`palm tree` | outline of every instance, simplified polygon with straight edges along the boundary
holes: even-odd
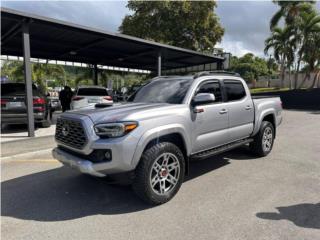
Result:
[[[307,39],[306,38],[306,43],[304,49],[304,54],[302,60],[307,64],[305,67],[306,75],[303,81],[299,87],[300,88],[303,86],[306,80],[310,80],[311,74],[311,73],[315,73],[315,75],[312,83],[309,88],[314,88],[316,85],[317,78],[320,73],[320,47],[319,49],[320,43],[320,30],[319,32],[315,32],[309,35]]]
[[[304,12],[309,13],[313,11],[313,6],[311,5],[315,3],[315,1],[288,1],[274,0],[273,2],[279,5],[281,7],[280,8],[274,15],[271,19],[270,24],[270,30],[271,30],[277,26],[282,18],[284,18],[286,24],[289,25],[293,25],[297,20],[300,15],[300,14]]]
[[[265,42],[265,47],[264,51],[266,55],[270,51],[268,50],[273,49],[273,53],[274,57],[279,64],[280,64],[281,74],[281,87],[283,87],[284,78],[285,70],[287,63],[292,63],[294,58],[294,56],[295,44],[294,46],[295,40],[293,34],[292,28],[288,27],[282,28],[277,27],[272,30],[272,34]]]
[[[65,80],[66,74],[63,66],[59,65],[55,65],[46,63],[47,64],[39,63],[32,63],[32,79],[44,92],[46,89],[46,85],[45,81],[49,79],[54,79],[58,81],[62,86],[62,82]],[[24,72],[23,62],[17,61],[5,61],[2,66],[2,74],[4,75],[8,75],[9,79],[16,82],[24,82],[24,76],[23,72]]]
[[[15,81],[16,82],[23,82],[24,80],[23,73],[24,69],[23,67],[23,63],[19,61],[10,61],[4,60],[2,65],[1,68],[1,75],[6,76],[11,80]]]
[[[33,63],[32,66],[32,80],[44,91],[48,90],[46,88],[47,86],[45,81],[49,79],[54,79],[58,81],[60,86],[61,85],[62,85],[65,79],[66,75],[64,68],[60,65],[57,65],[45,63],[46,64],[38,63]]]
[[[306,55],[312,55],[316,52],[319,51],[319,45],[314,44],[314,39],[320,31],[320,14],[319,16],[315,10],[313,12],[309,13],[302,13],[301,15],[301,19],[297,26],[298,31],[296,32],[297,60],[297,65],[295,77],[295,88],[297,87],[298,73],[299,75],[300,65],[303,58],[303,56],[306,60],[311,61],[310,70],[313,71],[314,69],[313,68],[312,57]]]
[[[270,30],[274,29],[279,23],[281,19],[284,19],[285,25],[291,27],[294,35],[295,35],[295,43],[297,51],[296,58],[298,59],[293,59],[292,63],[296,61],[296,65],[294,83],[294,87],[297,88],[297,83],[299,71],[303,53],[303,49],[305,45],[305,40],[304,40],[306,32],[310,30],[310,26],[312,25],[312,21],[308,22],[309,26],[306,26],[307,22],[306,21],[309,15],[310,19],[311,20],[311,15],[316,14],[316,12],[313,5],[314,5],[315,1],[311,0],[312,1],[284,1],[274,0],[273,2],[279,5],[280,9],[275,13],[270,22]],[[289,70],[291,67],[289,65]]]

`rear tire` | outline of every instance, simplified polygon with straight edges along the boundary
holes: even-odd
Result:
[[[184,157],[180,149],[175,145],[169,142],[163,142],[154,145],[144,152],[135,171],[135,177],[132,186],[134,191],[141,199],[150,204],[155,205],[162,204],[172,199],[179,190],[184,179],[185,171],[185,164]]]
[[[269,122],[267,121],[263,121],[260,128],[259,132],[255,135],[254,140],[250,145],[250,148],[254,154],[260,157],[263,157],[268,155],[271,151],[273,146],[274,140],[274,133],[275,133],[273,125]]]
[[[51,121],[52,117],[51,110],[49,110],[46,115],[46,119],[42,122],[41,123],[41,127],[44,128],[49,128],[51,125]]]

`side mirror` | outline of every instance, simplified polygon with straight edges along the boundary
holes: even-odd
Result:
[[[208,93],[200,93],[196,95],[193,100],[193,104],[194,106],[204,104],[211,103],[215,101],[215,97],[214,94]]]

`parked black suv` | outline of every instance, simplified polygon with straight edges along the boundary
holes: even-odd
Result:
[[[1,83],[1,123],[12,124],[27,123],[27,117],[25,85],[24,83]],[[42,127],[50,127],[51,123],[52,113],[50,105],[50,101],[48,100],[46,95],[41,92],[35,85],[32,86],[33,94],[33,105],[34,117],[35,123],[40,125]]]

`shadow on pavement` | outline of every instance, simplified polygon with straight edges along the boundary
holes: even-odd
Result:
[[[9,216],[14,218],[41,221],[61,221],[99,214],[103,215],[114,214],[121,214],[141,211],[151,207],[143,202],[135,195],[130,186],[125,186],[111,185],[104,179],[87,176],[71,170],[66,167],[63,167],[54,169],[20,177],[2,182],[1,192],[2,216]],[[239,153],[222,154],[205,160],[190,163],[190,173],[186,180],[188,181],[229,164],[229,156],[236,160]]]
[[[245,145],[235,149],[229,152],[224,153],[225,157],[234,160],[250,160],[259,159],[259,157],[255,156],[251,151],[248,146]]]
[[[2,182],[1,196],[2,210],[2,216],[8,216],[21,219],[40,221],[61,221],[79,218],[92,215],[102,214],[117,214],[140,211],[149,207],[138,199],[132,191],[130,187],[116,186],[107,184],[105,179],[96,178],[80,174],[66,167],[62,167],[51,170],[41,172],[17,178]]]
[[[22,138],[28,136],[27,131],[28,133],[28,125],[26,124],[2,124],[1,127],[1,134],[12,134],[12,135],[6,136],[0,136],[3,138]],[[52,119],[52,125],[55,125],[56,123],[57,117],[58,117],[60,113],[54,113]],[[35,124],[35,130],[37,130],[40,128],[38,124]],[[15,134],[22,134],[20,133],[24,133],[26,134],[22,136],[20,135],[14,135]]]
[[[11,124],[9,125],[5,125],[1,130],[1,134],[10,134],[17,133],[26,132],[26,137],[27,136],[28,127],[27,124]],[[25,137],[25,136],[14,136],[17,137]],[[36,126],[35,130],[39,129]],[[0,136],[3,137],[9,137],[7,136]],[[12,137],[11,135],[10,137]]]
[[[221,154],[213,157],[197,161],[192,161],[190,162],[189,171],[189,175],[185,177],[185,182],[201,176],[212,171],[216,170],[229,164],[230,164],[229,160],[224,157],[226,156]]]
[[[309,112],[312,114],[320,114],[320,111],[311,111],[313,112]]]
[[[320,202],[315,204],[309,203],[307,203],[295,205],[284,207],[277,207],[278,212],[265,212],[257,213],[256,215],[258,218],[270,220],[288,220],[292,222],[297,226],[301,227],[306,228],[320,229]]]

